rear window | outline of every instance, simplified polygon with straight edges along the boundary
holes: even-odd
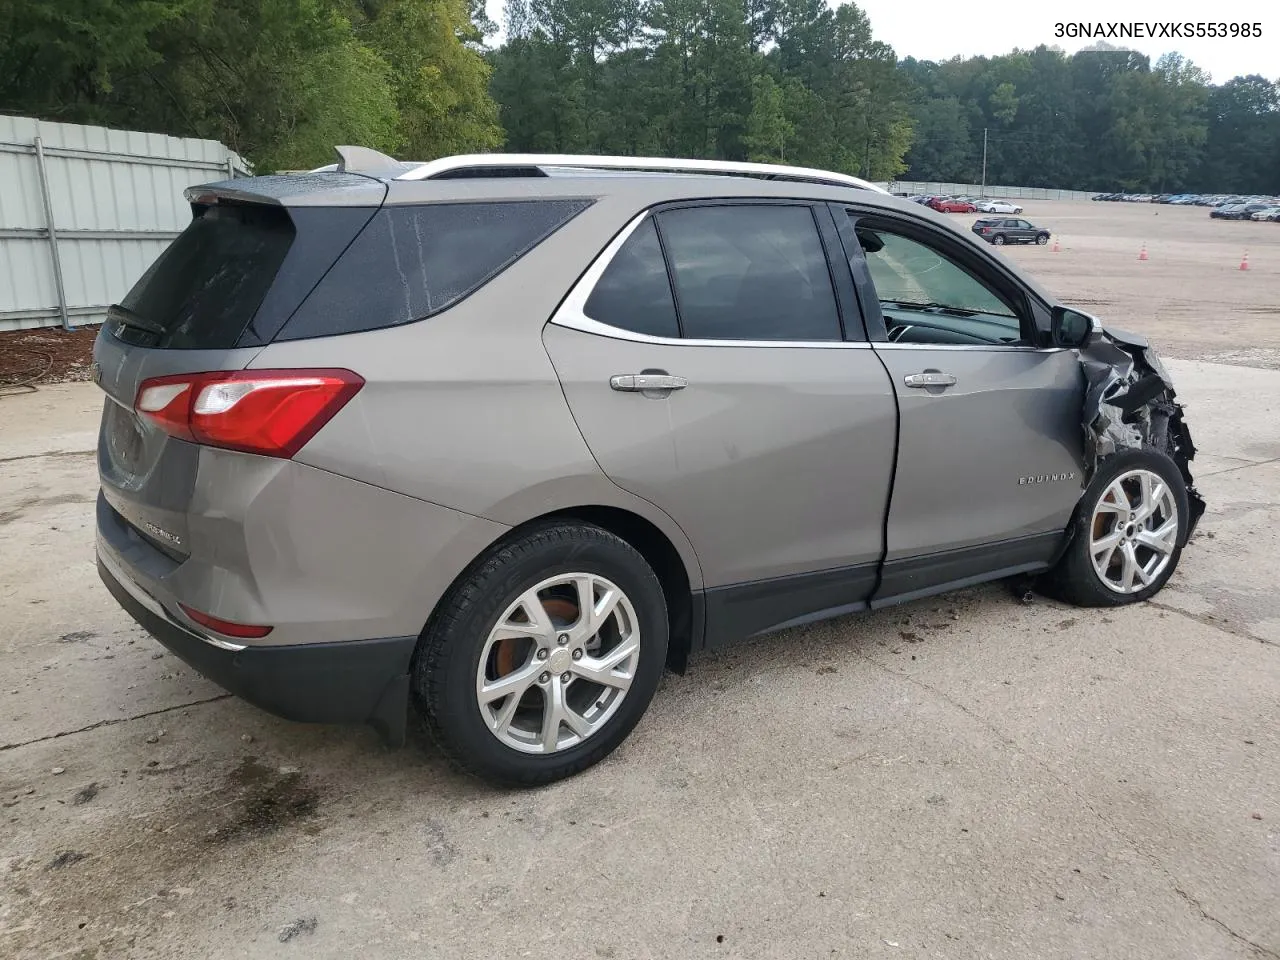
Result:
[[[785,341],[840,341],[841,329],[829,268],[815,220],[809,206],[745,205],[703,206],[665,211],[659,215],[659,227],[670,262],[684,336],[694,339],[780,340]]]
[[[159,257],[109,315],[110,331],[125,341],[147,346],[195,349],[224,349],[234,347],[259,307],[294,239],[294,227],[285,210],[276,206],[221,204],[202,211]]]
[[[277,340],[292,340],[371,330],[399,325],[432,316],[470,295],[590,205],[592,200],[570,199],[385,206],[378,212],[279,333]]]
[[[584,306],[585,315],[602,323],[634,332],[659,337],[678,338],[680,333],[672,292],[665,262],[653,220],[649,218],[629,237],[602,275]]]

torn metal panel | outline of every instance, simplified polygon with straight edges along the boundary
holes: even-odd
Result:
[[[1185,481],[1190,509],[1187,531],[1189,539],[1205,510],[1204,500],[1195,489],[1189,465],[1196,452],[1170,377],[1147,339],[1121,330],[1099,326],[1089,342],[1078,351],[1087,382],[1084,415],[1086,470],[1090,478],[1101,460],[1123,449],[1156,449],[1169,455],[1177,465]]]

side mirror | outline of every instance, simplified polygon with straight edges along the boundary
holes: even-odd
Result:
[[[1071,349],[1079,348],[1087,343],[1095,327],[1094,317],[1081,312],[1060,306],[1056,306],[1052,309],[1050,339],[1053,346]]]

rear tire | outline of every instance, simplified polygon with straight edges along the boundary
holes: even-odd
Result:
[[[1007,242],[1005,236],[1001,234],[997,234],[992,240],[992,243],[996,245],[1003,245]]]
[[[652,700],[664,670],[668,641],[667,607],[661,584],[642,556],[628,543],[600,527],[581,523],[558,523],[537,527],[495,547],[469,570],[442,600],[420,640],[411,675],[413,700],[432,738],[456,765],[492,783],[529,786],[548,783],[579,773],[607,756],[628,736]],[[588,602],[596,613],[582,616]]]
[[[1190,511],[1184,481],[1175,463],[1166,454],[1150,449],[1122,451],[1103,460],[1079,502],[1067,550],[1055,568],[1044,576],[1043,583],[1048,594],[1081,607],[1114,607],[1145,601],[1159,592],[1176,570],[1187,534]]]

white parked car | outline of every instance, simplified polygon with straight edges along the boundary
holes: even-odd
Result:
[[[1280,206],[1270,206],[1255,212],[1251,215],[1251,219],[1255,221],[1275,221],[1280,220]]]
[[[1022,207],[1007,201],[991,200],[981,200],[976,205],[979,212],[992,213],[1020,214],[1024,211]]]
[[[1006,200],[980,200],[978,203],[978,209],[986,214],[1019,214],[1024,210],[1017,204],[1011,204]]]

